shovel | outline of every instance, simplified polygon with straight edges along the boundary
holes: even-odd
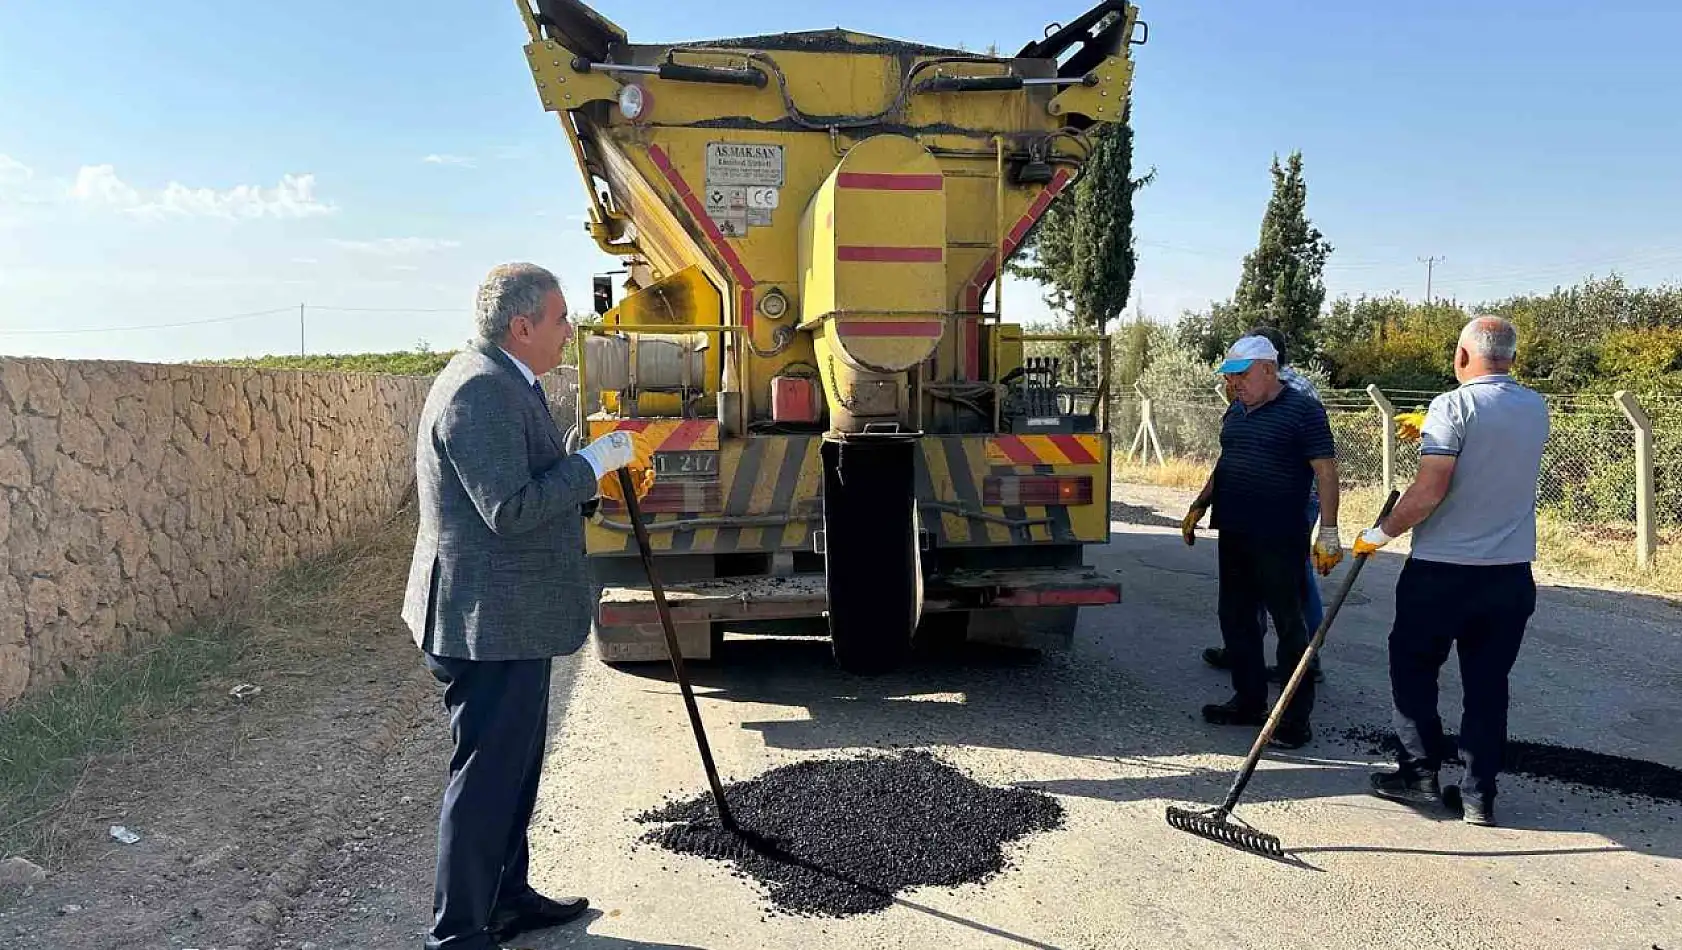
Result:
[[[1318,628],[1281,693],[1222,804],[1214,809],[1193,810],[1170,805],[1166,811],[1166,821],[1174,828],[1261,855],[1278,858],[1284,855],[1282,844],[1276,836],[1231,820],[1233,810],[1258,765],[1263,750],[1271,739],[1299,685],[1309,673],[1312,661],[1324,643],[1328,631],[1370,555],[1356,557]],[[1398,491],[1392,491],[1375,523],[1379,525],[1390,513],[1401,496]]]
[[[685,703],[689,719],[722,826],[728,831],[739,834],[740,830],[729,810],[685,668],[682,654],[663,589],[657,575],[648,533],[642,518],[639,501],[628,468],[620,468],[617,472],[620,487],[663,629],[670,660]]]

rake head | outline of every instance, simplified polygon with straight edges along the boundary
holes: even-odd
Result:
[[[1171,806],[1166,809],[1166,821],[1174,828],[1230,846],[1269,857],[1282,858],[1284,854],[1281,842],[1276,836],[1233,822],[1226,809],[1218,808],[1202,811],[1194,811]]]

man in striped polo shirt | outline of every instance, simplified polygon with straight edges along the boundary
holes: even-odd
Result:
[[[1337,530],[1339,491],[1333,438],[1324,408],[1314,399],[1280,380],[1278,350],[1263,336],[1247,336],[1234,343],[1219,371],[1228,378],[1235,398],[1222,421],[1220,458],[1182,525],[1187,544],[1194,543],[1196,523],[1213,507],[1211,524],[1219,533],[1219,619],[1235,695],[1228,702],[1204,706],[1204,720],[1214,724],[1258,726],[1265,722],[1268,704],[1267,675],[1260,613],[1263,606],[1272,617],[1279,640],[1278,660],[1284,670],[1297,666],[1309,638],[1303,613],[1302,566],[1311,550],[1302,519],[1312,488],[1317,485],[1321,506],[1321,527],[1312,549],[1316,570],[1327,575],[1343,558]],[[1302,682],[1272,739],[1283,748],[1298,748],[1311,741],[1310,715],[1315,701],[1313,677]]]
[[[1287,386],[1320,401],[1320,396],[1313,382],[1290,366],[1285,355],[1286,347],[1283,335],[1275,327],[1257,326],[1245,335],[1265,337],[1279,354],[1278,362],[1280,379]],[[1303,580],[1304,586],[1303,610],[1305,623],[1311,637],[1324,618],[1324,607],[1311,556],[1304,560]],[[1203,657],[1206,663],[1219,670],[1231,670],[1224,647],[1209,647],[1204,650]],[[1305,517],[1305,528],[1311,530],[1319,517],[1319,503],[1317,491],[1311,485]],[[1290,676],[1293,669],[1276,665],[1269,668],[1269,680],[1283,684]],[[1316,683],[1323,682],[1324,678],[1318,655],[1311,664],[1310,674]],[[1265,604],[1257,612],[1265,632],[1267,622]],[[1227,383],[1227,401],[1232,402],[1232,385]]]

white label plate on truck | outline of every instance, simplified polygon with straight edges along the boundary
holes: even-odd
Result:
[[[780,188],[784,183],[784,160],[783,147],[779,145],[715,142],[707,144],[706,159],[706,187],[735,185]]]

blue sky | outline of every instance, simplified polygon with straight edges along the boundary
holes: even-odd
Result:
[[[178,0],[115,4],[9,0],[0,19],[0,354],[166,360],[297,351],[297,304],[306,302],[306,343],[311,352],[456,346],[468,335],[473,285],[492,263],[527,258],[555,268],[578,306],[587,306],[590,273],[610,266],[582,233],[583,191],[556,119],[540,110],[520,48],[526,36],[511,0],[417,0],[404,4],[303,0],[274,5]],[[1555,0],[1365,2],[1145,0],[1151,42],[1135,51],[1136,162],[1159,176],[1137,201],[1140,266],[1135,292],[1147,314],[1166,319],[1230,294],[1267,197],[1270,156],[1299,148],[1306,154],[1310,215],[1337,248],[1326,276],[1331,293],[1424,293],[1424,255],[1438,255],[1435,292],[1473,300],[1548,288],[1615,269],[1637,283],[1682,280],[1682,122],[1676,121],[1682,5],[1615,0],[1588,7]],[[1051,21],[1079,14],[1082,2],[818,0],[796,3],[600,0],[600,8],[641,43],[837,26],[948,45],[1018,47]],[[189,323],[274,309],[280,314],[161,329],[79,333],[40,332]],[[1030,317],[1030,288],[1007,286],[1007,310]]]

